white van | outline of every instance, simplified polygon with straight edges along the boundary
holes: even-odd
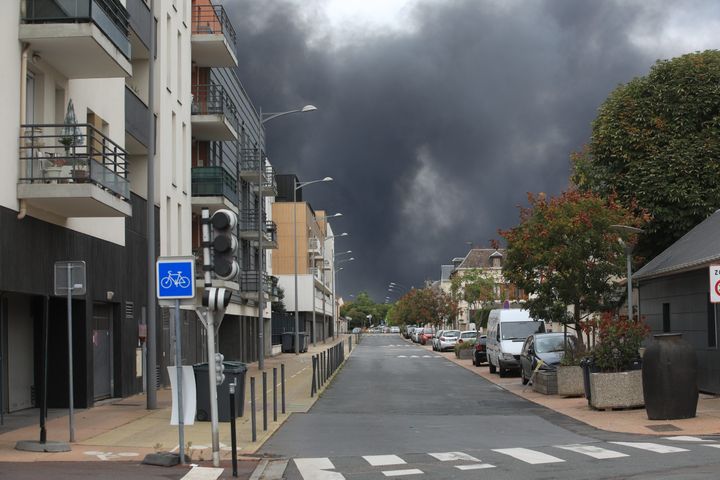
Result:
[[[545,325],[543,320],[533,320],[527,310],[512,309],[493,309],[489,314],[487,330],[487,354],[490,374],[498,372],[503,377],[510,370],[519,370],[520,364],[519,360],[522,347],[527,337],[532,334],[545,332]]]

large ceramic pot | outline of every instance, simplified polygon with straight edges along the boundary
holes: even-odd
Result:
[[[645,351],[643,358],[642,380],[645,404],[648,418],[652,420],[665,420],[689,418],[695,417],[698,399],[697,378],[697,361],[694,349],[690,344],[682,339],[682,334],[654,334],[655,340]]]

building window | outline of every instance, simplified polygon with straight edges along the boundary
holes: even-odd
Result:
[[[499,257],[493,257],[492,260],[492,267],[498,268],[501,267],[501,258]]]
[[[663,303],[662,308],[663,333],[668,333],[671,331],[670,310],[670,303]]]
[[[708,302],[707,330],[707,343],[708,347],[715,348],[717,347],[717,321],[719,305],[714,303]]]

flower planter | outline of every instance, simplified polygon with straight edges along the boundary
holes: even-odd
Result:
[[[590,373],[590,386],[591,394],[590,403],[593,408],[600,409],[616,409],[640,407],[644,406],[642,378],[642,370],[632,370],[634,371],[606,373]]]
[[[533,391],[546,395],[553,395],[558,393],[558,379],[556,370],[549,371],[539,370],[533,378],[532,385]]]
[[[470,359],[473,357],[474,349],[470,348],[465,348],[467,349],[463,349],[455,351],[456,358],[463,359]]]
[[[558,394],[567,397],[572,397],[585,396],[584,383],[582,367],[578,366],[558,366],[557,371],[557,380]]]

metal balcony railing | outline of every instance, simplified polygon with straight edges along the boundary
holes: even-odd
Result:
[[[241,158],[240,169],[242,174],[253,178],[253,183],[262,183],[262,188],[276,191],[277,187],[275,177],[275,171],[271,164],[267,161],[267,157],[258,149],[243,149],[241,153]],[[262,164],[262,181],[258,182],[257,177]]]
[[[259,283],[260,275],[262,275],[263,281],[263,290],[266,294],[271,295],[274,289],[273,284],[269,275],[263,272],[253,271],[243,271],[240,275],[240,288],[242,292],[259,292]]]
[[[131,59],[131,49],[128,37],[129,13],[119,0],[25,0],[22,16],[23,23],[73,23],[92,22],[101,29],[126,58]]]
[[[229,45],[235,55],[237,55],[237,36],[231,22],[222,5],[205,5],[194,5],[192,8],[192,34],[223,34],[226,38]]]
[[[192,110],[192,115],[224,115],[236,131],[239,131],[239,114],[231,96],[227,93],[222,85],[213,83],[207,84],[196,84],[192,85],[192,93],[193,97]]]
[[[198,197],[207,196],[222,196],[229,200],[233,205],[239,204],[239,197],[237,189],[237,180],[221,166],[207,166],[205,167],[193,167],[191,171],[192,179],[192,196]]]
[[[308,241],[308,249],[311,251],[320,252],[321,248],[320,241],[318,238],[311,237]]]
[[[33,124],[21,126],[19,154],[20,166],[19,183],[92,183],[127,201],[130,197],[130,188],[128,178],[127,152],[90,124]]]

